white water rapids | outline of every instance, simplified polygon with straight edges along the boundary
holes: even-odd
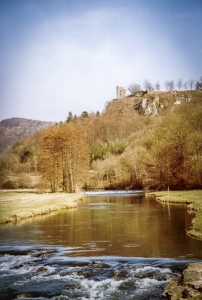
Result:
[[[187,212],[186,206],[168,205],[159,203],[135,191],[130,191],[126,196],[122,193],[108,193],[104,196],[90,195],[74,209],[65,210],[57,213],[35,218],[16,224],[9,224],[0,226],[0,300],[28,300],[32,299],[41,300],[49,299],[54,300],[127,300],[131,299],[136,300],[161,299],[164,287],[171,277],[176,277],[177,273],[182,271],[189,262],[202,260],[202,243],[187,236],[186,231],[191,223],[191,216]]]
[[[72,258],[68,257],[65,248],[50,248],[8,247],[0,247],[0,299],[5,300],[16,299],[27,300],[34,299],[41,300],[50,299],[54,300],[77,299],[79,300],[108,299],[112,300],[117,299],[162,299],[161,296],[163,289],[169,278],[175,276],[179,270],[183,269],[185,265],[185,261],[180,261],[169,259],[124,258],[116,257],[78,257]]]

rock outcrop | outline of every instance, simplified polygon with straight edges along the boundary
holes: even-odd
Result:
[[[172,279],[165,288],[164,291],[163,296],[168,299],[173,300],[180,300],[184,299],[189,300],[202,300],[202,263],[192,263],[187,266],[187,267],[179,277],[175,279]]]

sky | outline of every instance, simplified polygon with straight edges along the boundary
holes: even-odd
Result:
[[[16,117],[36,120],[60,122],[65,121],[70,111],[75,115],[80,116],[84,110],[90,113],[103,111],[107,103],[116,97],[116,86],[128,87],[131,83],[139,83],[142,88],[144,80],[148,80],[154,85],[158,80],[162,90],[165,90],[165,80],[176,80],[182,78],[184,82],[191,79],[198,80],[202,75],[202,0],[50,0],[0,0],[0,120]]]

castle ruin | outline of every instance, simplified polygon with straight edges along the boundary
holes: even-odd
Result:
[[[125,97],[126,97],[126,88],[125,87],[121,87],[117,86],[116,89],[116,97],[117,99],[121,99]]]

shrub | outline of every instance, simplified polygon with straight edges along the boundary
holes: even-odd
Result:
[[[14,181],[10,179],[9,179],[5,181],[4,182],[1,187],[3,189],[14,189],[18,188],[17,183]]]
[[[20,189],[26,188],[30,188],[31,182],[31,181],[28,175],[24,174],[26,175],[23,175],[19,176],[18,180],[17,181],[18,188],[22,188]]]

